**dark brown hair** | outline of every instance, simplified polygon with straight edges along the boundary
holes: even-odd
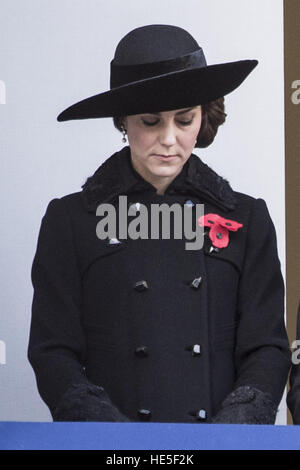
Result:
[[[195,147],[200,148],[204,148],[209,146],[213,141],[218,131],[218,127],[224,123],[227,115],[225,112],[224,97],[221,97],[214,101],[201,105],[202,111],[202,121],[200,130],[197,138],[197,142]],[[123,117],[114,117],[113,120],[114,126],[122,133],[122,127]]]

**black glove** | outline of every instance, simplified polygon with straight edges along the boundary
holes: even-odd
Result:
[[[274,424],[276,417],[277,409],[272,400],[270,395],[250,386],[241,386],[228,395],[223,402],[219,411],[212,420],[213,423],[242,424]]]
[[[102,387],[91,384],[75,384],[68,388],[60,400],[58,405],[52,414],[54,421],[98,421],[129,422],[130,420],[119,411],[112,403],[106,392]]]

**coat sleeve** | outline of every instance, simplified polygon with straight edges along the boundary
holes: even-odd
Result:
[[[49,204],[41,223],[36,251],[33,261],[31,272],[31,277],[34,290],[32,305],[32,313],[28,351],[28,358],[34,370],[40,395],[49,408],[54,421],[129,421],[112,403],[105,390],[100,386],[90,383],[86,376],[84,367],[86,351],[85,337],[81,324],[81,278],[77,263],[70,217],[64,206],[62,199],[53,199]]]
[[[285,387],[290,366],[290,349],[284,321],[284,286],[278,254],[275,228],[264,200],[256,199],[253,203],[248,229],[246,249],[242,273],[240,279],[238,298],[238,319],[235,354],[236,378],[233,391],[223,402],[213,422],[271,424],[275,422],[277,409]]]

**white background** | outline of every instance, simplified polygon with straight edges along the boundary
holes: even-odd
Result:
[[[245,59],[258,59],[259,63],[241,87],[225,98],[227,121],[220,129],[212,147],[195,152],[218,173],[227,179],[235,190],[265,199],[277,230],[278,246],[283,273],[285,277],[284,120],[283,3],[279,0],[128,0],[1,0],[0,29],[0,80],[4,81],[6,92],[5,103],[0,98],[1,207],[0,340],[6,343],[6,365],[0,364],[0,420],[42,421],[51,419],[48,410],[38,395],[33,372],[27,360],[27,347],[31,313],[32,291],[30,272],[42,216],[50,199],[80,190],[87,177],[114,152],[122,147],[121,134],[114,129],[112,119],[101,119],[58,123],[55,118],[62,110],[75,102],[109,88],[109,66],[118,42],[130,30],[146,24],[173,24],[188,30],[203,48],[208,64]],[[283,402],[276,423],[285,424],[286,407]]]

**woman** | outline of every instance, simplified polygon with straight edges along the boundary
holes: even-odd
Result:
[[[284,288],[277,251],[275,230],[264,200],[234,191],[229,184],[192,153],[194,147],[206,147],[213,141],[219,125],[225,121],[224,96],[237,88],[258,63],[250,60],[207,66],[203,51],[192,36],[181,28],[165,25],[149,25],[131,31],[118,44],[111,66],[111,90],[74,104],[58,116],[59,121],[113,116],[115,125],[130,144],[106,160],[83,186],[83,190],[51,201],[42,222],[32,272],[34,293],[29,351],[29,359],[35,371],[40,394],[49,407],[54,420],[103,421],[218,422],[225,423],[274,423],[290,365],[289,348],[284,322]],[[112,208],[120,210],[126,195],[125,206],[135,215],[142,213],[144,219],[139,219],[141,231],[154,223],[150,213],[154,204],[176,204],[192,217],[194,233],[204,228],[201,247],[186,247],[187,236],[163,238],[160,228],[158,237],[120,237],[121,222],[117,217],[118,233],[112,220],[106,239],[99,217]],[[198,218],[197,208],[204,204],[204,214]]]

